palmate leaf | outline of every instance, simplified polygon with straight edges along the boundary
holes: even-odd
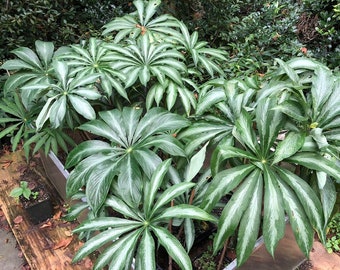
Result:
[[[201,207],[209,213],[215,206],[217,202],[221,199],[223,195],[228,194],[232,190],[238,186],[241,182],[250,172],[254,170],[254,165],[249,164],[245,165],[239,166],[219,172],[213,179],[206,193],[207,194],[203,199],[202,204],[201,202]]]
[[[272,162],[272,164],[276,164],[284,159],[289,157],[293,155],[298,151],[300,150],[303,145],[305,141],[305,137],[303,134],[294,132],[289,132],[286,136],[284,140],[279,143],[276,149],[274,154],[274,158]]]
[[[122,269],[129,270],[132,264],[133,257],[136,249],[139,238],[144,229],[142,228],[140,229],[130,233],[129,235],[125,236],[115,242],[116,247],[117,245],[116,252],[113,253],[111,257],[111,261],[109,267],[110,270],[120,270]]]
[[[169,155],[177,156],[181,156],[186,157],[186,154],[183,149],[184,147],[180,142],[171,135],[164,134],[164,135],[153,136],[153,137],[145,141],[144,144],[145,147],[150,147],[152,146],[157,147],[161,149],[165,152],[171,154]]]
[[[329,177],[327,177],[326,182],[323,187],[320,191],[320,200],[323,208],[324,218],[324,223],[325,221],[324,227],[326,227],[330,218],[336,202],[337,196],[336,187],[335,189],[334,181]]]
[[[148,229],[144,230],[142,238],[141,238],[137,253],[135,268],[137,270],[152,269],[156,269],[155,252],[155,242],[150,231]]]
[[[144,149],[138,150],[140,149],[135,149],[132,153],[133,156],[140,166],[147,177],[150,178],[152,177],[152,173],[155,171],[156,167],[160,164],[162,160],[161,159],[157,154],[152,151],[148,149]]]
[[[118,162],[113,162],[109,159],[102,162],[91,169],[87,176],[90,177],[86,183],[86,197],[90,206],[92,211],[96,214],[104,203],[108,195],[113,178],[117,173],[116,169],[118,166]]]
[[[279,188],[276,176],[271,169],[264,165],[264,180],[265,184],[264,201],[263,233],[264,241],[266,248],[271,255],[274,256],[274,252],[279,241],[284,236],[285,220],[282,194]]]
[[[156,199],[157,192],[163,181],[165,175],[169,169],[171,163],[171,159],[168,159],[157,166],[157,167],[151,178],[150,183],[146,183],[147,187],[144,190],[144,211],[147,215],[151,214],[151,210],[153,206],[154,202],[155,197]]]
[[[218,172],[223,161],[228,160],[226,159],[237,157],[237,158],[253,160],[257,160],[257,157],[248,152],[233,146],[225,145],[219,145],[215,150],[211,158],[211,166],[212,174],[214,175]]]
[[[283,168],[278,168],[277,172],[282,180],[286,182],[294,191],[296,195],[299,199],[309,220],[312,225],[314,229],[316,229],[320,238],[323,243],[325,238],[324,231],[324,223],[323,212],[321,203],[319,199],[313,190],[305,181],[295,174]]]
[[[136,208],[132,208],[128,205],[121,199],[113,195],[109,195],[111,196],[108,196],[105,202],[105,205],[120,213],[124,216],[128,217],[134,220],[141,221],[143,220],[141,216],[137,210],[136,212]]]
[[[176,262],[180,267],[181,269],[186,270],[191,270],[192,268],[191,262],[189,257],[179,241],[167,230],[162,227],[158,226],[152,226],[152,229],[158,239],[160,244],[165,248],[168,253]]]
[[[118,193],[121,198],[133,205],[137,206],[140,204],[142,196],[142,186],[143,188],[142,174],[140,170],[138,165],[139,165],[133,157],[133,155],[127,155],[119,162],[124,163],[124,170],[121,170],[118,176],[117,186],[116,188]]]
[[[240,115],[235,124],[236,129],[233,130],[233,135],[243,144],[250,148],[250,150],[254,153],[258,153],[259,149],[259,147],[255,133],[253,129],[252,128],[252,118],[250,114],[244,110],[243,109]]]
[[[162,220],[168,220],[174,218],[188,218],[200,220],[208,221],[216,223],[217,219],[200,208],[196,206],[184,204],[180,205],[177,205],[166,209],[154,219],[154,223],[155,222]],[[190,183],[182,183],[184,187],[188,190],[188,184]],[[179,191],[176,196],[180,195]],[[191,187],[195,185],[193,184],[192,183]],[[176,185],[180,185],[182,184],[178,184]]]
[[[184,183],[179,183],[172,186],[166,189],[159,197],[155,203],[152,208],[152,212],[150,213],[150,217],[152,217],[159,209],[172,200],[182,194],[186,191],[195,186],[195,184],[186,182]],[[185,210],[189,210],[190,212],[190,209],[182,209],[181,207],[177,206],[176,205],[174,210],[172,206],[171,210],[168,209],[155,219],[164,219],[176,217],[187,217],[184,215],[188,215],[189,214],[185,213]],[[182,213],[178,213],[173,216],[170,215],[174,213],[175,213],[176,210]],[[197,211],[200,212],[201,208]]]
[[[76,254],[73,259],[73,262],[76,262],[98,249],[107,243],[107,242],[116,240],[119,237],[123,234],[124,234],[137,228],[141,225],[128,225],[121,227],[107,230],[93,237],[89,240],[80,248]]]
[[[299,152],[292,156],[287,159],[289,162],[293,162],[301,165],[312,170],[321,171],[326,173],[333,177],[338,181],[340,181],[340,172],[339,167],[336,163],[336,162],[328,159],[319,154],[311,152],[312,153],[306,152]]]
[[[218,250],[220,250],[223,245],[228,237],[235,231],[242,217],[244,212],[249,206],[251,200],[255,193],[254,192],[260,176],[260,170],[254,169],[242,182],[238,187],[224,208],[218,222],[218,229],[216,234],[214,238],[213,246],[214,254],[216,254]]]
[[[278,181],[280,187],[283,195],[285,206],[286,211],[289,217],[289,220],[293,230],[295,238],[301,251],[302,251],[307,258],[309,257],[309,254],[312,248],[313,242],[313,229],[309,222],[307,217],[300,202],[294,193],[294,191],[287,186],[284,182]]]
[[[74,166],[80,162],[83,159],[91,155],[99,153],[108,153],[112,150],[111,145],[107,143],[99,140],[89,140],[91,141],[87,141],[83,142],[76,147],[77,149],[72,150],[69,154],[66,161],[65,167],[66,169]]]
[[[273,109],[276,104],[276,98],[265,98],[267,99],[260,100],[256,108],[256,125],[259,135],[261,153],[263,156],[267,156],[274,141],[276,140],[278,132],[282,129],[284,122],[283,116],[281,112]],[[245,143],[246,143],[250,140],[248,139]]]
[[[78,192],[85,184],[88,180],[87,176],[91,171],[94,168],[98,165],[106,161],[106,160],[110,160],[114,157],[111,155],[105,155],[101,153],[97,153],[87,157],[77,164],[77,166],[71,172],[66,184],[66,192],[69,197],[72,196]]]
[[[80,115],[89,120],[92,120],[96,118],[96,113],[95,111],[89,102],[85,99],[77,95],[68,95],[68,98],[73,107],[77,112]]]
[[[241,219],[238,233],[238,237],[236,250],[237,256],[237,262],[238,266],[242,265],[248,258],[252,252],[259,234],[260,225],[261,221],[262,199],[263,187],[263,180],[261,175],[257,178],[252,179],[256,182],[252,197],[249,204],[251,206],[246,209]]]
[[[39,41],[39,40],[35,42],[36,51],[44,65],[46,68],[51,63],[54,52],[54,46],[52,42],[47,42]]]
[[[320,111],[322,107],[329,97],[331,95],[334,83],[334,77],[332,76],[332,72],[327,68],[325,68],[321,66],[319,66],[315,71],[315,76],[313,76],[312,88],[311,88],[313,103],[313,110],[314,118],[316,118]]]

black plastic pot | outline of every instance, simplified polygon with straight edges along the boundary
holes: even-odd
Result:
[[[43,187],[39,187],[31,191],[40,193],[36,199],[32,199],[28,200],[22,197],[20,197],[20,201],[30,221],[35,225],[45,221],[53,216],[53,207],[51,199]]]
[[[44,221],[45,221],[53,216],[53,207],[50,198],[49,198],[44,201],[38,202],[36,204],[29,206],[26,208],[25,209],[31,222],[34,224],[38,224]]]

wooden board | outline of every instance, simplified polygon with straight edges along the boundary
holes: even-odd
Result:
[[[20,183],[20,174],[27,164],[22,151],[18,151],[13,153],[5,153],[0,158],[0,207],[4,213],[12,230],[25,257],[32,270],[40,270],[44,269],[53,270],[77,270],[90,268],[91,262],[88,258],[77,264],[70,263],[76,251],[81,245],[76,235],[72,235],[72,229],[78,224],[64,221],[57,216],[60,210],[62,201],[57,197],[57,193],[46,178],[40,166],[34,164],[36,172],[41,175],[42,181],[44,181],[53,196],[53,203],[55,206],[55,216],[42,224],[34,225],[27,218],[24,210],[15,199],[9,196],[10,191]],[[22,216],[22,222],[16,222],[21,220]]]

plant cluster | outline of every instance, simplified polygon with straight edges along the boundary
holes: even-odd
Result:
[[[286,62],[278,58],[266,76],[241,76],[231,79],[221,66],[231,60],[223,49],[210,48],[208,41],[200,41],[198,31],[190,32],[184,23],[167,14],[157,14],[161,0],[135,0],[135,12],[116,18],[104,26],[104,39],[92,38],[88,41],[55,49],[51,42],[35,41],[35,51],[25,46],[12,51],[17,57],[1,65],[10,75],[3,86],[4,98],[0,104],[3,114],[0,136],[12,136],[13,151],[23,139],[26,156],[43,148],[45,152],[73,148],[67,157],[66,166],[71,172],[67,184],[67,195],[81,201],[70,209],[69,219],[77,218],[85,209],[89,217],[74,231],[87,240],[73,260],[79,260],[96,250],[102,250],[93,269],[101,269],[107,265],[112,269],[129,269],[133,263],[137,269],[156,269],[156,253],[161,245],[181,269],[193,269],[188,254],[194,243],[197,222],[208,221],[217,225],[217,231],[213,241],[213,253],[217,254],[231,235],[237,235],[236,249],[238,265],[242,265],[252,253],[261,225],[267,250],[273,255],[278,242],[283,236],[287,216],[291,224],[299,247],[307,257],[312,247],[313,236],[316,231],[324,245],[326,241],[325,230],[336,200],[335,182],[340,180],[339,160],[340,132],[340,80],[337,74],[319,62],[306,58],[294,58]],[[90,139],[75,146],[68,134],[75,128],[92,135]],[[224,209],[219,217],[213,214],[216,207]],[[224,196],[230,196],[228,203],[221,203]]]
[[[20,186],[15,188],[11,190],[10,195],[12,197],[18,199],[22,196],[23,197],[28,200],[32,200],[31,199],[35,200],[39,194],[39,192],[35,192],[31,190],[28,185],[28,182],[24,181],[20,181]]]
[[[233,59],[225,66],[231,78],[245,73],[250,74],[266,71],[271,64],[271,59],[276,57],[286,60],[294,56],[301,56],[307,54],[316,58],[334,68],[338,66],[339,60],[339,22],[337,1],[315,1],[311,0],[299,1],[257,1],[241,0],[200,1],[194,0],[186,1],[170,0],[164,2],[163,9],[174,14],[188,24],[191,29],[197,29],[200,35],[214,46],[224,46]],[[307,47],[308,51],[300,50]]]
[[[329,253],[336,252],[340,252],[340,213],[336,213],[332,218],[329,223],[327,227],[327,239],[326,246],[327,250]]]
[[[33,46],[36,39],[50,40],[54,40],[58,46],[78,42],[82,39],[86,39],[91,35],[100,35],[99,30],[102,25],[129,8],[125,1],[113,1],[107,0],[101,1],[100,6],[96,1],[86,0],[67,0],[57,1],[45,0],[27,1],[23,0],[11,1],[2,0],[0,7],[0,41],[0,60],[11,58],[10,51],[21,46]]]

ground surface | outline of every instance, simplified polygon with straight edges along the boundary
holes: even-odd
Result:
[[[27,269],[27,264],[24,259],[22,252],[21,252],[9,226],[3,213],[0,208],[0,247],[1,245],[0,254],[0,261],[1,269],[12,270]]]

